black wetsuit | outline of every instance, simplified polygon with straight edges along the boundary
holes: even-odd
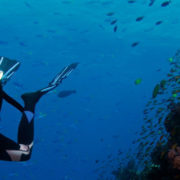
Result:
[[[5,100],[9,103],[15,107],[22,113],[22,117],[20,122],[19,124],[18,135],[18,139],[17,143],[7,137],[2,134],[0,134],[0,160],[13,161],[12,159],[7,152],[7,150],[20,150],[20,144],[28,145],[32,143],[34,138],[34,116],[35,106],[39,99],[45,92],[37,91],[34,93],[25,94],[25,96],[23,95],[22,97],[24,101],[25,105],[23,108],[17,101],[12,98],[7,94],[3,91],[1,84],[0,86],[0,111],[1,109],[3,100]],[[29,153],[25,155],[23,153],[19,161],[24,161],[30,159],[32,148],[31,148]],[[27,112],[32,113],[32,115],[30,119],[28,119],[28,117]]]
[[[25,161],[30,159],[32,151],[33,146],[34,134],[34,118],[35,106],[42,95],[43,95],[57,87],[62,81],[64,79],[77,67],[78,63],[73,63],[63,68],[61,72],[57,74],[53,80],[49,83],[47,87],[31,93],[26,93],[21,96],[24,102],[24,107],[22,107],[19,103],[4,92],[1,83],[2,83],[0,80],[0,111],[1,109],[3,100],[5,100],[9,103],[15,107],[22,113],[22,117],[20,123],[19,122],[18,134],[18,138],[17,143],[5,136],[1,134],[0,135],[0,160],[13,161]],[[10,75],[11,70],[10,68],[10,70],[6,72],[5,81],[11,76],[12,72]],[[2,62],[7,62],[2,59],[8,60],[4,58],[0,58],[0,64],[2,64]],[[20,64],[16,63],[17,67]]]

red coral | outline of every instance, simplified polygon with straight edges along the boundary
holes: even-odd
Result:
[[[168,155],[168,159],[170,160],[170,164],[171,163],[173,168],[180,170],[180,147],[176,147],[176,149],[173,149],[169,150]]]
[[[173,168],[175,168],[179,170],[180,170],[180,156],[176,156],[174,159],[173,164]]]

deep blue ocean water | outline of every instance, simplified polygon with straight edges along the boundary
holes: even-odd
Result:
[[[75,71],[53,92],[44,96],[39,102],[36,108],[35,131],[35,142],[31,160],[24,162],[0,162],[0,180],[95,180],[100,176],[97,170],[100,166],[108,178],[112,169],[117,167],[118,161],[118,151],[125,152],[131,147],[135,132],[140,130],[142,123],[144,106],[150,98],[155,84],[164,78],[169,68],[168,59],[173,56],[180,46],[180,19],[179,12],[180,4],[179,0],[172,0],[168,6],[162,8],[161,4],[166,0],[156,0],[153,5],[149,6],[150,0],[137,0],[130,4],[127,0],[26,0],[20,0],[16,1],[0,0],[0,55],[19,60],[21,64],[20,68],[3,89],[22,104],[20,95],[25,92],[33,91],[46,86],[57,73],[65,66],[74,62],[80,63]],[[1,115],[0,132],[16,141],[18,126],[21,115],[14,107],[4,102]],[[64,98],[59,98],[58,93],[63,90],[76,90],[76,93]],[[101,161],[106,160],[108,156],[112,156],[114,167],[110,167],[109,164],[102,165]],[[139,78],[143,81],[137,86],[134,81]],[[145,17],[140,21],[136,21],[136,17]],[[130,46],[135,42],[140,42],[134,47]],[[115,24],[111,25],[112,20],[118,20]],[[156,25],[156,21],[162,21],[162,24]],[[113,32],[116,25],[117,31]],[[111,12],[115,14],[106,15]]]

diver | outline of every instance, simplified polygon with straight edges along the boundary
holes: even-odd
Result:
[[[0,111],[1,109],[3,100],[7,101],[9,103],[16,108],[22,113],[22,117],[18,128],[18,138],[17,143],[0,133],[0,160],[11,161],[26,161],[30,159],[32,153],[34,137],[34,121],[35,107],[37,103],[42,96],[55,88],[61,83],[63,79],[67,78],[72,71],[77,67],[78,63],[73,63],[62,69],[48,85],[48,86],[44,88],[34,92],[26,93],[22,95],[21,96],[24,102],[24,107],[22,106],[15,100],[6,93],[3,89],[3,87],[12,76],[17,69],[19,68],[20,64],[18,61],[9,59],[5,57],[0,57]]]

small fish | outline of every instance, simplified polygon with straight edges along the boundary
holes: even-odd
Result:
[[[110,12],[105,15],[110,16],[114,15],[114,12]]]
[[[42,38],[44,36],[41,34],[37,34],[36,37],[38,38]]]
[[[118,153],[118,155],[121,155],[123,153],[119,148]]]
[[[112,154],[109,154],[107,157],[108,159],[112,157]]]
[[[109,24],[113,25],[117,22],[117,18],[116,20],[114,20]]]
[[[59,12],[55,12],[52,14],[56,15],[60,15],[60,13]]]
[[[40,111],[38,119],[39,118],[40,119],[46,117],[46,114],[41,112]]]
[[[168,61],[172,63],[173,62],[173,58],[171,56],[168,60],[170,60]]]
[[[32,22],[35,24],[39,24],[39,22],[37,21]]]
[[[135,3],[135,0],[129,0],[128,3]]]
[[[70,4],[72,2],[70,1],[65,1],[67,0],[60,2],[63,4]]]
[[[137,17],[136,20],[137,22],[143,20],[144,16],[139,16],[141,17]]]
[[[115,33],[117,30],[118,26],[116,25],[113,30]]]
[[[66,91],[62,91],[58,93],[58,97],[63,98],[69,96],[74,93],[76,93],[76,90],[64,90]]]
[[[0,40],[0,45],[7,45],[8,43],[9,42]]]
[[[28,2],[24,2],[25,6],[29,8],[33,8],[32,7]]]
[[[134,83],[137,85],[139,85],[142,81],[142,79],[136,79]]]
[[[155,0],[150,0],[149,6],[152,6],[154,4]]]
[[[135,42],[131,44],[131,47],[134,47],[138,45],[139,43],[140,42]]]
[[[19,45],[23,47],[27,47],[27,45],[23,42],[19,42]]]
[[[49,30],[46,31],[50,33],[55,33],[57,31],[53,30],[49,29]]]
[[[153,91],[152,98],[154,98],[158,95],[160,88],[160,84],[157,84],[154,89]]]
[[[166,1],[162,3],[161,6],[161,7],[165,7],[169,5],[171,1]]]
[[[157,25],[163,24],[161,23],[164,21],[158,21],[154,24]]]
[[[112,138],[117,139],[119,138],[119,135],[113,135]]]
[[[161,88],[164,89],[166,84],[166,80],[161,80],[160,85]]]

